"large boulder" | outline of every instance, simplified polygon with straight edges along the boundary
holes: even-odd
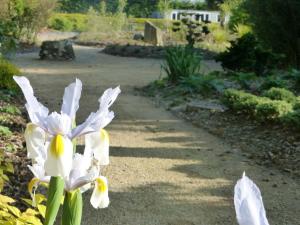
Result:
[[[163,32],[157,27],[155,25],[148,21],[145,22],[144,37],[144,41],[153,44],[155,46],[163,46]]]
[[[75,54],[73,49],[72,42],[69,40],[60,40],[56,41],[46,41],[42,42],[40,53],[39,52],[40,59],[57,59],[70,60],[74,60],[75,58]]]

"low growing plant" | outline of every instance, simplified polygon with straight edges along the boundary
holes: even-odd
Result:
[[[285,101],[289,103],[295,104],[297,102],[297,98],[294,94],[294,93],[288,90],[283,88],[278,88],[274,87],[269,90],[264,92],[263,95],[264,96],[269,98],[273,100],[281,100]]]
[[[182,79],[195,74],[199,73],[201,66],[201,56],[192,49],[188,47],[178,46],[174,46],[176,47],[170,47],[166,49],[166,52],[165,61],[162,65],[162,69],[164,70],[168,77],[168,80],[173,83],[177,83]]]
[[[271,101],[266,101],[258,104],[256,107],[256,118],[261,121],[271,120],[276,121],[280,121],[283,117],[292,112],[293,112],[293,105],[285,101],[275,100],[269,100]]]

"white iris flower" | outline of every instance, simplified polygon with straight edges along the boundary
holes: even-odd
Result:
[[[234,203],[236,212],[236,214],[239,225],[269,225],[263,203],[261,193],[259,189],[252,180],[247,177],[244,173],[242,178],[238,181],[235,187]]]
[[[78,79],[65,88],[62,106],[60,113],[54,112],[50,114],[48,109],[37,100],[29,81],[26,77],[14,76],[14,79],[20,87],[26,99],[26,106],[31,122],[26,126],[25,136],[28,153],[28,158],[33,159],[33,166],[29,166],[35,177],[29,184],[29,190],[34,198],[34,192],[39,182],[49,182],[51,176],[62,177],[65,181],[65,190],[69,192],[79,189],[84,190],[90,187],[93,182],[95,186],[91,201],[92,205],[96,208],[106,207],[108,204],[107,179],[100,175],[100,166],[109,164],[109,141],[108,134],[103,128],[109,124],[114,117],[114,113],[109,109],[116,99],[120,92],[120,87],[107,89],[99,100],[99,109],[95,112],[91,113],[84,123],[74,128],[75,121],[82,89],[82,83]],[[85,142],[86,146],[84,155],[74,153],[74,147],[72,140],[85,134]]]

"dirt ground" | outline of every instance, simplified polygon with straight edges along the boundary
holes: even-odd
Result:
[[[232,148],[222,140],[210,134],[204,130],[179,119],[163,109],[158,107],[149,99],[135,95],[134,88],[148,84],[160,75],[160,61],[148,59],[125,58],[110,56],[99,53],[99,49],[87,47],[75,47],[77,58],[74,62],[38,61],[38,54],[34,53],[18,55],[15,62],[30,79],[34,87],[37,96],[53,110],[59,110],[64,87],[77,77],[83,81],[84,86],[78,118],[79,122],[84,120],[89,113],[97,108],[97,99],[105,89],[112,86],[121,85],[122,93],[114,107],[116,118],[107,128],[111,137],[111,164],[103,171],[110,181],[109,185],[111,204],[108,209],[94,210],[89,203],[89,193],[85,198],[83,225],[105,224],[110,225],[229,225],[236,224],[233,202],[233,187],[244,171],[257,183],[261,190],[270,224],[275,225],[300,225],[300,199],[299,182],[292,179],[286,174],[251,163],[242,153]],[[207,63],[209,67],[213,64]]]

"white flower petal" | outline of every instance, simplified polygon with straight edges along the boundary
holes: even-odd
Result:
[[[64,135],[68,135],[70,133],[72,125],[72,121],[70,117],[68,115],[64,114],[60,114],[56,112],[52,112],[46,119],[46,123],[45,123],[47,128],[46,128],[49,133],[53,135],[60,134]]]
[[[49,183],[50,181],[50,176],[46,176],[45,173],[44,165],[35,164],[32,166],[28,165],[29,168],[33,174],[35,178],[39,179],[42,183],[43,182]]]
[[[49,111],[48,109],[39,102],[37,100],[35,96],[31,85],[30,84],[29,80],[25,77],[21,76],[13,76],[14,79],[21,89],[27,102],[26,107],[30,118],[32,122],[38,125],[42,125],[41,121],[48,115]]]
[[[39,157],[45,157],[45,153],[46,151],[45,147],[46,135],[44,130],[32,123],[30,123],[26,125],[25,136],[27,151],[27,157],[31,159],[35,159]]]
[[[114,88],[115,89],[110,88],[106,90],[98,101],[99,101],[100,105],[100,110],[105,110],[107,109],[114,103],[118,96],[121,92],[119,85],[118,87]]]
[[[254,182],[247,177],[244,173],[242,178],[238,181],[235,187],[234,203],[235,205],[236,214],[239,225],[269,225],[263,203],[260,190],[254,183]]]
[[[110,111],[109,112],[109,108],[113,103],[116,99],[120,92],[121,92],[119,87],[118,87],[114,89],[109,89],[104,92],[103,96],[99,99],[100,103],[100,105],[99,110],[95,113],[91,113],[84,123],[83,123],[72,130],[72,135],[69,137],[72,139],[75,137],[88,133],[93,132],[95,132],[103,128],[109,124],[114,117],[114,113]]]
[[[104,208],[108,207],[109,203],[108,190],[108,183],[106,178],[102,176],[101,176],[97,178],[95,182],[95,186],[91,197],[90,201],[93,207],[97,209],[98,208]]]
[[[45,164],[45,170],[47,175],[52,176],[60,176],[64,178],[68,176],[69,176],[70,172],[72,168],[73,145],[72,142],[68,138],[61,135],[56,135],[56,136],[52,138],[51,142],[48,148],[47,154],[47,158]]]
[[[65,90],[63,98],[62,109],[61,108],[62,113],[66,114],[67,115],[73,120],[75,120],[75,116],[77,111],[79,107],[79,101],[81,96],[82,86],[82,82],[78,79],[77,78],[75,82],[70,84],[69,86],[65,88]]]
[[[85,135],[85,155],[89,155],[93,154],[95,158],[99,163],[101,165],[108,165],[109,163],[109,136],[107,132],[103,129],[101,129],[100,132],[96,132],[90,133]]]

